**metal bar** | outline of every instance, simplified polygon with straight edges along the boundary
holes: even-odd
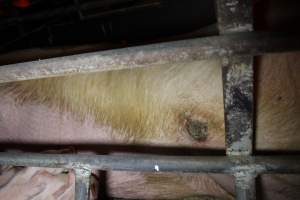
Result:
[[[223,59],[223,65],[222,69],[223,79],[224,106],[225,118],[226,142],[226,151],[227,155],[251,155],[252,151],[253,125],[253,69],[252,62],[253,64],[253,59],[249,57],[237,57],[229,59]]]
[[[253,29],[253,25],[252,4],[252,0],[217,0],[217,15],[218,23],[220,34],[234,33],[241,32],[245,32],[252,31]]]
[[[134,5],[127,7],[117,9],[104,11],[101,12],[97,11],[93,13],[86,15],[83,16],[83,19],[86,20],[95,18],[99,18],[112,15],[118,15],[126,13],[131,12],[138,10],[153,8],[157,8],[162,6],[162,3],[158,1],[156,2],[151,2],[147,3],[147,2],[135,5]]]
[[[0,83],[57,76],[81,73],[133,68],[140,67],[144,67],[163,64],[170,64],[178,62],[186,62],[218,57],[228,57],[234,55],[259,55],[265,53],[300,50],[300,36],[294,35],[263,33],[240,33],[238,34],[229,34],[225,36],[217,36],[171,42],[134,47],[112,50],[74,55],[22,63],[0,66]]]
[[[252,155],[253,123],[253,58],[248,56],[244,57],[236,57],[223,59],[223,67],[222,69],[223,77],[224,104],[226,139],[226,144],[227,148],[226,151],[228,155]],[[218,18],[218,22],[220,34],[230,34],[238,32],[243,32],[252,31],[253,27],[252,16],[252,0],[217,0]]]
[[[87,168],[78,168],[74,170],[75,172],[75,200],[89,200],[89,193],[90,183],[91,169]]]
[[[253,57],[249,56],[242,57],[224,58],[222,70],[223,78],[224,109],[226,138],[226,154],[230,156],[237,155],[241,155],[250,156],[253,151],[253,87],[254,80],[253,75]],[[218,20],[219,30],[220,34],[228,35],[229,34],[241,32],[248,32],[253,30],[252,0],[217,0]],[[236,200],[256,200],[255,174],[250,171],[235,173],[236,190]]]
[[[236,199],[241,200],[255,200],[256,198],[256,191],[255,187],[256,183],[256,176],[255,174],[247,173],[243,173],[239,174],[236,174],[235,177],[235,183]]]
[[[65,168],[72,169],[84,168],[84,169],[107,170],[142,171],[149,171],[174,172],[209,173],[227,173],[234,174],[246,171],[247,172],[251,171],[256,174],[265,173],[300,173],[300,156],[259,156],[255,157],[243,156],[170,156],[138,155],[89,155],[67,154],[48,154],[26,153],[0,153],[0,165],[26,166],[43,167]]]
[[[157,1],[153,2],[146,1],[137,3],[139,4],[109,11],[105,10],[106,7],[118,5],[120,3],[129,2],[126,0],[116,0],[112,1],[91,1],[73,5],[66,5],[52,9],[43,10],[39,12],[34,13],[21,16],[11,17],[7,17],[1,20],[0,21],[0,30],[7,27],[7,26],[11,26],[17,24],[31,23],[33,22],[45,20],[52,18],[64,17],[69,15],[75,12],[86,10],[95,9],[103,7],[105,9],[100,13],[104,14],[98,16],[106,16],[112,14],[118,13],[130,10],[138,10],[141,8],[148,8],[157,7],[161,6],[161,2]]]

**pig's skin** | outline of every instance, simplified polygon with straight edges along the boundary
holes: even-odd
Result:
[[[11,169],[0,175],[0,177],[3,181],[0,186],[0,199],[6,200],[12,199],[16,200],[33,199],[45,199],[70,200],[74,199],[74,184],[75,178],[73,174],[71,173],[66,174],[62,173],[62,169],[52,169],[29,167],[31,168],[18,169],[13,173],[8,173],[15,169]]]
[[[186,92],[180,93],[175,89],[175,93],[167,94],[173,98],[169,102],[177,103],[184,100],[183,105],[191,105],[188,99],[194,100],[196,112],[191,114],[193,118],[207,122],[209,136],[207,140],[202,142],[195,141],[185,132],[180,120],[166,121],[171,124],[166,129],[162,129],[150,137],[140,137],[135,134],[123,134],[121,130],[109,128],[109,123],[104,126],[100,123],[93,124],[93,115],[85,115],[85,120],[78,120],[76,116],[76,109],[61,113],[57,107],[49,105],[47,101],[44,105],[28,99],[21,104],[13,102],[16,93],[9,93],[5,98],[1,98],[0,103],[1,120],[0,124],[1,142],[34,143],[76,144],[131,143],[148,145],[152,144],[172,146],[189,146],[197,148],[224,149],[224,133],[221,74],[220,67],[215,63],[206,62],[201,66],[199,62],[193,72],[181,77],[181,81],[192,80],[188,84],[169,85],[169,87],[179,87],[183,85],[181,89]],[[299,103],[300,73],[298,53],[286,54],[267,55],[258,60],[256,70],[256,109],[257,113],[256,130],[256,150],[277,150],[281,151],[294,150],[299,150],[300,135],[297,134],[300,127],[299,117],[300,113]],[[152,174],[133,172],[114,172],[108,174],[108,193],[116,197],[139,198],[178,198],[193,195],[214,195],[230,199],[233,192],[232,177],[224,175],[216,175],[212,174],[198,175]],[[263,177],[262,185],[266,199],[295,199],[299,194],[299,177],[287,178],[278,178]],[[164,76],[149,82],[157,84]],[[158,95],[163,95],[166,90],[162,90]],[[191,77],[185,76],[194,74],[198,75]],[[19,180],[17,175],[14,180]],[[210,111],[207,115],[206,109]],[[283,195],[280,191],[284,191]]]
[[[17,83],[10,93],[2,93],[0,101],[0,114],[1,142],[67,144],[136,143],[175,146],[189,146],[216,149],[224,149],[224,124],[222,94],[221,69],[218,61],[205,61],[188,64],[180,64],[172,70],[166,66],[143,72],[140,68],[136,74],[134,70],[129,72],[116,74],[107,74],[108,77],[101,78],[100,86],[94,85],[92,80],[84,87],[80,84],[89,79],[90,75],[78,76],[74,78],[61,78],[38,82],[29,80],[24,86],[23,82]],[[268,55],[258,60],[256,68],[256,150],[300,150],[298,131],[300,127],[300,105],[299,101],[300,85],[299,77],[300,73],[298,53],[282,54]],[[186,131],[182,117],[185,113],[198,120],[208,123],[208,139],[204,142],[193,141]],[[118,93],[128,95],[114,98],[116,94],[110,91],[103,91],[106,83],[111,90],[118,89]],[[108,115],[106,110],[106,105],[116,108],[112,116],[101,116],[102,112]],[[55,105],[62,104],[61,101],[65,101],[60,107],[69,111],[61,113]],[[151,100],[134,100],[143,98],[146,94],[145,89]],[[126,101],[129,96],[133,96],[134,103]],[[137,89],[135,85],[143,83],[143,87]],[[43,86],[49,86],[55,93],[51,92]],[[18,101],[25,101],[21,104],[13,101],[17,97]],[[124,121],[119,123],[118,113]],[[120,90],[121,85],[125,85],[132,79],[128,86],[124,86]],[[52,86],[56,82],[62,83],[63,87],[59,84]],[[101,103],[105,101],[111,101],[111,104]],[[99,79],[96,74],[91,79]],[[126,120],[127,116],[131,116],[132,120]],[[123,79],[117,81],[114,76]],[[82,90],[77,92],[77,85]],[[98,121],[94,123],[95,114]],[[43,92],[34,93],[37,89]],[[65,93],[62,99],[60,93]],[[46,94],[48,99],[43,99]],[[99,104],[105,104],[102,108]],[[110,124],[117,128],[111,128]],[[135,113],[130,113],[134,109]]]
[[[188,146],[192,145],[213,148],[224,148],[224,132],[221,72],[218,61],[205,61],[189,64],[181,64],[174,66],[167,66],[144,69],[130,70],[95,74],[54,79],[36,80],[11,84],[3,90],[10,91],[1,101],[2,127],[7,130],[7,136],[10,142],[19,142],[25,138],[24,131],[28,134],[30,142],[63,144],[70,143],[114,143],[118,142],[127,143],[137,143],[182,146]],[[184,123],[184,115],[208,123],[208,139],[204,142],[194,141],[185,130]],[[69,110],[62,114],[57,107],[58,105],[62,111]],[[23,102],[21,103],[12,101],[12,98]],[[199,79],[199,75],[204,76]],[[43,88],[44,86],[53,88]],[[31,88],[36,86],[40,88]]]
[[[224,147],[224,138],[211,135],[205,143],[199,143],[195,141],[185,133],[179,132],[172,135],[168,134],[164,135],[160,134],[156,134],[154,138],[143,138],[138,141],[132,134],[129,138],[127,134],[121,134],[120,131],[114,131],[108,127],[93,123],[92,119],[86,117],[84,121],[76,120],[71,113],[61,113],[57,109],[43,105],[37,105],[30,102],[26,102],[21,105],[13,101],[13,96],[7,96],[1,100],[0,107],[2,115],[2,120],[1,125],[3,132],[8,133],[3,135],[2,141],[14,143],[30,143],[81,144],[98,143],[99,145],[104,143],[108,144],[117,143],[142,143],[173,146],[178,145],[187,146],[196,145],[213,148]],[[113,172],[108,174],[108,193],[113,196],[119,197],[136,198],[179,198],[185,196],[198,194],[213,195],[221,196],[231,198],[230,194],[218,186],[215,182],[206,175],[198,176],[191,178],[194,175],[185,176],[181,175],[179,176],[172,174],[163,175],[159,174],[145,174],[137,172]],[[217,65],[205,73],[215,76],[221,75]],[[216,84],[221,92],[221,79]],[[221,105],[222,99],[219,98],[219,109],[222,109]],[[214,107],[218,110],[218,105]],[[224,115],[220,113],[221,118]],[[24,134],[22,130],[26,130]],[[215,70],[219,71],[216,74]],[[215,83],[210,86],[215,86]],[[19,178],[15,177],[16,181]],[[216,95],[223,95],[221,93]],[[189,87],[190,90],[194,89]],[[28,138],[28,140],[23,139]]]

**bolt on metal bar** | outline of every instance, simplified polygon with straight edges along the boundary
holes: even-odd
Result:
[[[224,111],[226,138],[226,153],[228,156],[241,155],[250,156],[253,151],[253,86],[254,82],[253,73],[253,56],[243,56],[243,57],[224,58],[223,61],[222,71],[223,79]],[[225,35],[242,32],[249,32],[253,31],[252,0],[217,0],[217,8],[219,33]],[[237,173],[235,177],[236,187],[235,191],[237,200],[255,200],[256,196],[255,177],[249,172]]]
[[[218,156],[170,156],[136,155],[91,155],[69,154],[49,154],[27,153],[8,153],[2,152],[0,155],[0,165],[24,166],[61,168],[72,169],[76,169],[84,167],[84,169],[107,170],[134,171],[171,172],[210,173],[224,173],[233,174],[250,171],[256,174],[267,173],[287,173],[289,174],[300,173],[300,156]]]
[[[90,179],[91,173],[91,169],[87,168],[76,168],[75,170],[74,168],[75,174],[75,200],[89,200]]]
[[[147,67],[156,65],[169,64],[181,62],[188,62],[219,57],[229,57],[233,55],[258,55],[266,53],[289,51],[300,50],[300,37],[297,35],[293,35],[270,33],[239,33],[235,34],[229,34],[221,36],[216,36],[178,41],[126,48],[74,55],[34,61],[0,66],[0,83],[59,76],[82,73],[105,71],[141,67]]]

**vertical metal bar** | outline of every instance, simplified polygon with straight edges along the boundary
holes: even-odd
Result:
[[[223,69],[222,67],[223,79],[224,105],[225,115],[225,122],[227,155],[252,155],[253,115],[253,57],[241,57],[239,58],[235,57],[231,58],[223,59]],[[252,31],[253,27],[252,24],[252,0],[217,0],[218,23],[220,34],[227,34],[239,32]]]
[[[222,73],[223,77],[224,112],[225,120],[226,142],[226,154],[229,156],[239,155],[237,156],[248,156],[252,154],[253,150],[253,81],[253,57],[246,56],[244,57],[236,57],[223,59]],[[248,32],[253,30],[252,0],[217,0],[218,24],[220,34],[227,34],[241,32]],[[251,174],[245,171],[235,175],[236,179],[236,200],[256,200],[255,179],[254,174]]]
[[[224,101],[225,119],[226,141],[227,150],[226,148],[227,155],[252,155],[253,121],[253,66],[252,68],[253,59],[250,57],[236,57],[229,59],[224,59],[223,62],[222,72],[223,76],[223,87]]]
[[[254,174],[242,174],[244,175],[239,174],[237,175],[235,175],[235,183],[236,199],[241,200],[255,200],[256,198],[256,192],[255,187],[256,183],[256,179]]]
[[[219,34],[223,34],[242,32],[246,32],[254,30],[253,29],[253,25],[252,4],[252,0],[216,0],[217,4],[217,14]]]
[[[82,168],[78,169],[75,169],[75,179],[76,177],[75,184],[75,200],[88,200],[89,198],[89,194],[90,182],[91,170],[89,169]]]

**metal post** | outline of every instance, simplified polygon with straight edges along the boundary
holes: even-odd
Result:
[[[75,74],[81,73],[96,72],[154,66],[158,65],[171,64],[181,62],[189,62],[212,58],[227,57],[231,57],[235,55],[259,55],[267,53],[282,52],[300,50],[300,39],[299,35],[293,34],[269,33],[256,33],[238,33],[215,36],[162,43],[119,49],[80,54],[76,55],[46,59],[14,64],[0,66],[0,83],[4,83],[17,81]]]
[[[91,169],[87,168],[78,168],[74,170],[75,172],[75,176],[76,180],[75,181],[75,200],[88,200],[89,198],[90,179],[91,173]]]
[[[252,155],[253,122],[253,65],[252,67],[253,59],[250,57],[237,57],[229,59],[223,59],[223,65],[222,69],[223,77],[224,106],[225,116],[226,144],[227,149],[226,150],[227,155]]]
[[[223,78],[224,110],[225,121],[226,141],[226,152],[228,156],[251,156],[253,149],[252,140],[253,142],[253,85],[254,81],[253,76],[253,56],[246,56],[242,57],[224,58],[222,70]],[[228,35],[239,32],[249,32],[253,30],[252,13],[252,0],[217,0],[218,17],[219,33]],[[255,183],[255,176],[246,171],[235,175],[236,179],[236,200],[256,200]]]
[[[223,75],[224,100],[225,120],[227,155],[252,155],[253,116],[253,58],[250,56],[246,56],[242,57],[224,58],[222,71]],[[253,28],[252,23],[252,0],[217,0],[219,33],[226,35],[239,32],[245,32],[252,31]]]
[[[246,173],[235,174],[235,183],[236,199],[241,200],[255,200],[256,198],[256,192],[255,188],[256,178],[255,180],[256,174]]]

